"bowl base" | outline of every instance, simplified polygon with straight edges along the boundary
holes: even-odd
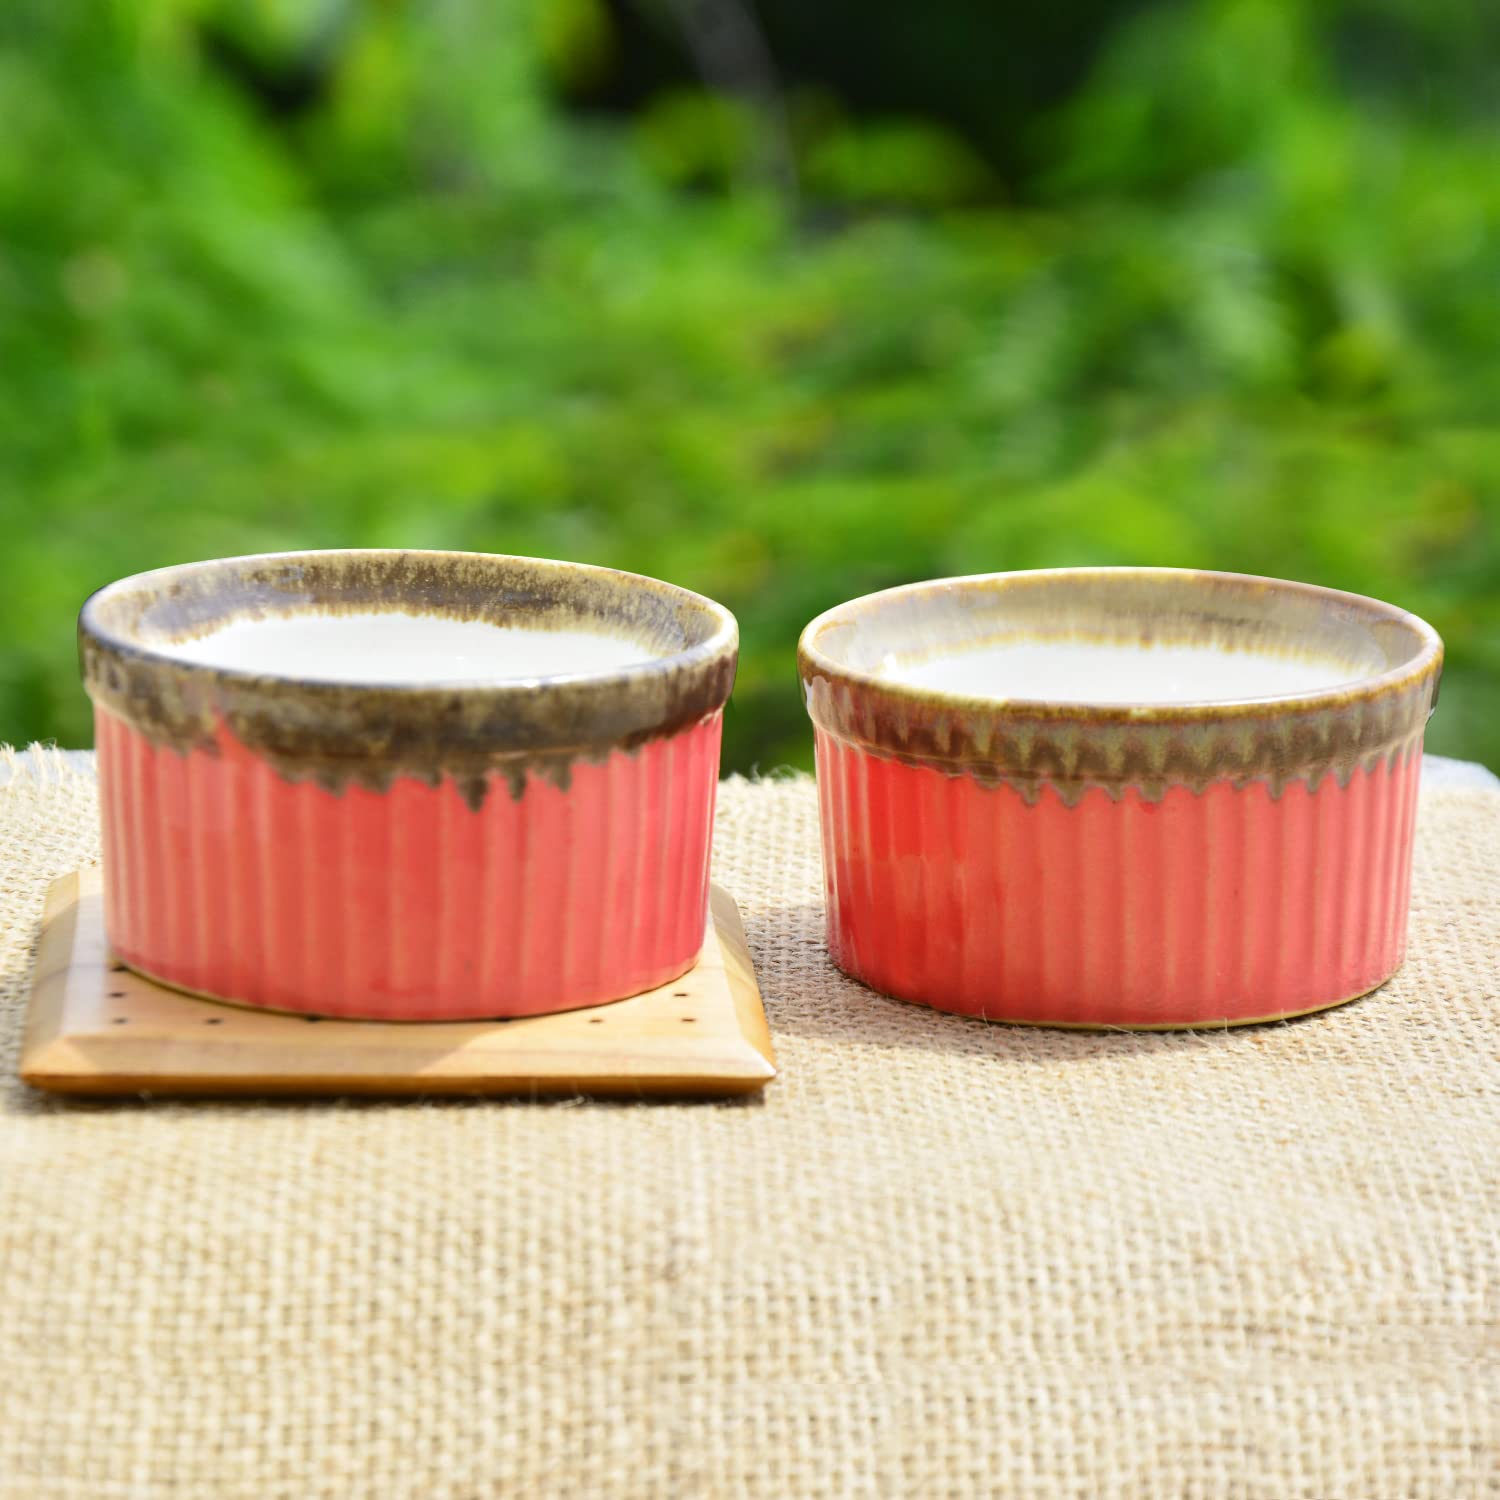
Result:
[[[1123,1023],[1083,1022],[983,1014],[953,1010],[925,1001],[892,994],[870,984],[860,976],[840,966],[842,972],[874,993],[903,1004],[917,1006],[957,1018],[1007,1026],[1099,1033],[1159,1033],[1201,1031],[1219,1031],[1272,1024],[1315,1015],[1351,1004],[1376,992],[1399,972],[1399,968],[1375,984],[1361,989],[1349,995],[1304,1007],[1243,1017],[1211,1018],[1169,1022]]]

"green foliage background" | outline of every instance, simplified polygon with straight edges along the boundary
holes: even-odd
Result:
[[[1382,595],[1425,614],[1446,636],[1451,661],[1429,747],[1500,763],[1500,540],[1500,178],[1493,137],[1494,30],[1475,5],[1233,0],[1142,7],[1114,31],[1080,92],[1027,127],[1025,182],[999,188],[974,150],[930,120],[852,120],[828,97],[798,95],[787,109],[796,192],[766,178],[764,124],[743,104],[684,88],[629,117],[587,118],[557,105],[557,82],[607,63],[610,19],[593,0],[324,4],[303,0],[9,0],[0,24],[0,739],[89,743],[88,707],[77,686],[72,619],[89,590],[123,573],[191,557],[316,545],[438,546],[563,556],[649,571],[718,596],[740,615],[746,651],[725,740],[729,768],[809,762],[793,662],[798,629],[823,606],[924,575],[1077,563],[1199,565],[1294,576]],[[314,108],[271,116],[205,50],[213,27],[246,50],[321,58],[330,83]],[[1349,35],[1388,39],[1348,62]]]

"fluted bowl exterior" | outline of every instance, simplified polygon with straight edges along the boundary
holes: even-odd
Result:
[[[1175,1028],[1241,1024],[1315,1011],[1364,994],[1391,977],[1404,958],[1422,733],[1435,698],[1442,649],[1430,626],[1378,602],[1271,580],[1159,570],[1062,570],[955,580],[872,596],[821,616],[803,637],[802,676],[815,731],[830,954],[842,970],[886,994],[958,1013],[1013,1022],[1100,1028]],[[1275,614],[1288,597],[1298,630],[1311,630],[1322,607],[1341,631],[1364,610],[1394,663],[1333,693],[1255,702],[1149,708],[986,702],[894,688],[845,662],[862,627],[910,629],[922,608],[974,610],[973,595],[1013,587],[1049,593],[1061,615],[1103,590],[1113,607],[1148,608],[1154,596],[1188,639],[1199,617]],[[819,646],[830,627],[843,648],[837,657]]]
[[[131,609],[86,610],[81,623],[86,681],[95,700],[107,926],[115,956],[148,977],[211,998],[317,1016],[409,1021],[518,1017],[614,1001],[663,984],[692,967],[703,944],[722,716],[738,649],[733,620],[720,606],[651,580],[543,561],[448,554],[358,553],[231,560],[122,581]],[[516,577],[577,592],[568,609],[635,607],[639,587],[663,637],[661,660],[587,680],[543,679],[526,690],[371,688],[302,683],[182,667],[151,640],[153,600],[202,583],[190,568],[223,569],[243,593],[244,579],[275,579],[277,611],[298,609],[296,577],[316,577],[310,598],[338,597],[346,557],[363,573],[362,608],[404,598],[413,609],[441,608],[449,584],[468,618],[515,617]],[[213,574],[198,604],[210,611],[223,577]]]

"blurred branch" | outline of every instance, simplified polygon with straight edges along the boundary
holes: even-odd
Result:
[[[362,17],[352,0],[323,0],[322,5],[309,5],[290,16],[221,2],[202,6],[197,28],[207,57],[254,98],[272,116],[296,116],[323,105],[333,84],[333,78]]]
[[[644,15],[653,23],[670,25],[679,32],[705,83],[712,89],[737,98],[749,106],[757,122],[753,176],[792,199],[798,192],[797,171],[780,81],[766,38],[750,6],[739,0],[635,0]]]

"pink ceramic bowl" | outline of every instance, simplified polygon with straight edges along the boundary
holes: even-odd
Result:
[[[803,634],[798,661],[816,737],[830,950],[840,968],[887,994],[964,1014],[1046,1025],[1146,1028],[1217,1026],[1286,1017],[1351,1000],[1386,981],[1403,959],[1422,732],[1435,702],[1443,649],[1436,633],[1416,616],[1370,599],[1311,586],[1237,575],[1150,569],[1074,569],[954,579],[899,588],[844,604],[815,619]]]
[[[693,965],[703,940],[721,719],[738,657],[735,619],[712,601],[653,579],[561,562],[460,553],[347,551],[259,556],[172,567],[122,580],[93,595],[79,616],[83,675],[95,707],[109,937],[116,954],[136,971],[186,990],[256,1006],[345,1017],[428,1020],[529,1015],[615,1000],[665,983]]]

